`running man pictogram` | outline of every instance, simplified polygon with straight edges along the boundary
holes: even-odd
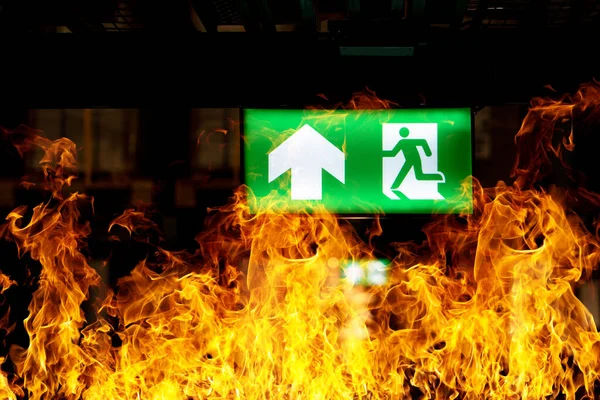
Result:
[[[423,173],[421,156],[417,148],[422,147],[426,157],[432,157],[432,152],[426,140],[424,139],[406,139],[410,133],[409,128],[403,127],[399,131],[399,135],[402,137],[391,151],[385,151],[385,154],[394,157],[401,151],[405,159],[404,163],[396,178],[391,186],[392,190],[398,190],[400,186],[412,168],[414,168],[415,178],[420,181],[444,181],[443,175],[439,173]]]

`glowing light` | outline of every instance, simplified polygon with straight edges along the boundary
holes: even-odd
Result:
[[[346,278],[353,284],[357,284],[364,279],[364,272],[360,265],[357,263],[352,263],[346,268],[345,273]]]
[[[386,265],[380,260],[375,260],[368,263],[367,272],[367,280],[369,285],[377,285],[377,286],[385,284],[387,280],[386,273]]]

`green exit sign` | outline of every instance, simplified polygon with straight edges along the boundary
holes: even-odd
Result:
[[[471,176],[472,172],[471,131],[471,111],[467,108],[454,109],[346,110],[294,110],[248,109],[244,110],[244,178],[249,191],[249,205],[252,213],[261,211],[294,212],[305,210],[309,212],[326,211],[339,214],[448,213],[470,213],[472,209]]]

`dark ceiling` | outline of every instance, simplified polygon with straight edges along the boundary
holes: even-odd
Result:
[[[327,21],[351,20],[365,22],[369,20],[385,21],[394,20],[394,25],[410,23],[426,27],[442,28],[455,30],[478,29],[519,29],[537,27],[569,27],[579,29],[586,26],[592,27],[600,23],[600,2],[593,0],[391,0],[384,1],[368,0],[171,0],[167,2],[132,0],[1,0],[0,4],[0,18],[2,29],[13,32],[55,32],[59,26],[63,31],[78,32],[115,32],[151,30],[170,31],[202,30],[207,31],[252,31],[303,30],[322,31],[327,28]]]
[[[600,32],[600,1],[594,0],[455,0],[342,0],[171,0],[167,2],[132,0],[109,1],[105,0],[0,0],[0,44],[3,54],[0,104],[4,107],[82,107],[95,106],[134,107],[164,103],[191,106],[299,105],[313,104],[318,93],[347,98],[349,92],[369,87],[390,98],[408,105],[424,103],[432,106],[463,105],[474,106],[527,101],[550,85],[561,91],[570,91],[580,83],[600,77],[600,65],[596,62]]]

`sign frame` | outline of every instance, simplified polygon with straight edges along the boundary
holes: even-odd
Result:
[[[247,110],[281,111],[295,111],[302,112],[310,110],[296,106],[290,105],[271,106],[267,107],[256,105],[251,106],[240,106],[239,111],[240,149],[240,184],[249,188],[246,178],[246,155],[245,136],[247,119],[246,114]],[[408,218],[425,220],[430,218],[435,215],[459,215],[459,213],[443,212],[388,212],[380,213],[358,212],[338,213],[334,211],[326,210],[329,214],[339,219],[344,219],[349,220],[356,219],[360,220],[391,219]],[[340,111],[412,111],[437,110],[450,110],[469,109],[470,143],[471,177],[475,176],[474,172],[475,162],[475,116],[479,110],[479,107],[467,106],[428,106],[426,107],[415,107],[384,109],[339,110]],[[308,214],[318,218],[318,213],[305,212],[290,210],[277,212],[283,215],[297,215]],[[329,112],[338,110],[324,107],[316,110],[319,111]],[[473,187],[471,184],[471,215],[473,211]],[[251,216],[258,213],[250,211]],[[247,189],[245,194],[249,195]]]

